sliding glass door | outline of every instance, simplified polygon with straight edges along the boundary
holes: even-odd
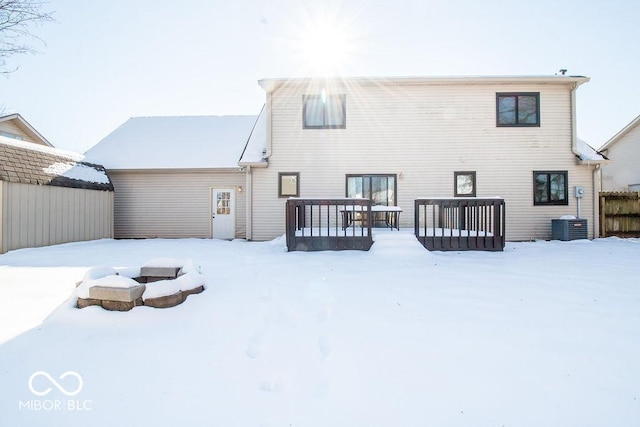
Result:
[[[359,175],[353,174],[346,175],[346,196],[353,198],[367,198],[371,199],[374,205],[379,205],[396,206],[396,175],[374,174]]]

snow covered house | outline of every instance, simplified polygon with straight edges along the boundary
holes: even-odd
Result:
[[[285,233],[285,203],[288,197],[313,198],[365,197],[373,199],[374,204],[397,206],[401,211],[399,227],[414,227],[414,201],[419,198],[500,197],[506,201],[506,240],[550,239],[551,220],[566,215],[579,215],[588,220],[588,237],[594,237],[597,224],[596,166],[603,158],[592,157],[582,149],[576,134],[575,91],[590,79],[585,76],[557,76],[372,78],[319,78],[265,79],[258,82],[266,93],[266,104],[239,163],[247,172],[247,239],[269,240]],[[580,200],[576,196],[576,187],[583,189]]]
[[[599,150],[611,160],[611,162],[602,166],[602,191],[611,192],[615,192],[640,191],[640,116],[638,116],[603,145]]]
[[[115,189],[114,234],[116,238],[213,238],[229,239],[245,237],[245,173],[237,164],[256,121],[256,116],[185,116],[181,117],[139,117],[131,118],[85,153],[87,159],[104,164],[111,178]]]
[[[99,165],[84,162],[82,155],[56,149],[17,113],[0,118],[0,253],[20,248],[44,246],[75,241],[81,241],[112,237],[113,203],[113,187],[103,167]]]

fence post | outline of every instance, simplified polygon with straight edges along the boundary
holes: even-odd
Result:
[[[601,237],[608,237],[606,231],[606,216],[605,212],[606,206],[606,198],[601,192],[599,199],[599,203],[600,219],[599,223],[600,228],[599,233]]]
[[[288,251],[291,251],[294,246],[296,229],[296,213],[297,207],[293,199],[289,199],[286,201],[285,214],[286,243]]]

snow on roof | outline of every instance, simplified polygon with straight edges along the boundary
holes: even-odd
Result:
[[[238,160],[256,122],[256,116],[176,116],[172,117],[136,117],[130,119],[85,153],[87,160],[102,164],[108,169],[172,169],[195,168],[231,168],[238,167]]]
[[[602,155],[599,151],[597,151],[586,142],[578,138],[576,147],[579,153],[580,160],[585,161],[603,161],[608,159]]]
[[[113,187],[107,174],[101,165],[93,164],[83,161],[84,156],[80,154],[57,149],[30,142],[20,141],[0,136],[0,180],[10,182],[17,182],[38,185],[45,185],[113,191]]]
[[[267,126],[266,119],[266,112],[264,106],[263,107],[253,129],[240,159],[240,165],[244,165],[260,163],[266,163],[264,157],[266,149]]]

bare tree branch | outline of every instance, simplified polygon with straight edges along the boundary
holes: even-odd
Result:
[[[53,13],[43,11],[43,8],[47,2],[42,0],[0,0],[0,74],[6,74],[16,70],[7,70],[7,61],[9,57],[16,55],[35,52],[31,44],[34,39],[39,40],[44,43],[41,39],[33,34],[30,30],[35,26],[39,26],[46,22],[53,21]]]

